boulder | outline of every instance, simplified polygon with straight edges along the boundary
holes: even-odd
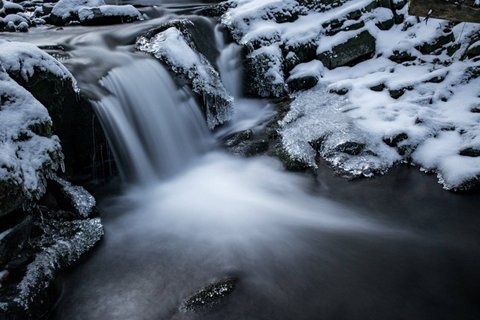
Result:
[[[105,25],[127,23],[143,19],[140,13],[136,8],[131,5],[117,6],[119,5],[105,5],[103,6],[95,7],[91,8],[87,7],[84,7],[78,10],[78,16],[79,20],[82,25]]]
[[[188,83],[193,91],[202,103],[208,127],[212,129],[230,120],[233,112],[233,98],[226,90],[221,81],[219,74],[204,55],[198,51],[196,46],[188,30],[188,25],[193,25],[193,23],[187,20],[177,20],[158,28],[144,36],[138,38],[136,45],[137,50],[149,53],[167,65],[169,69],[184,81]]]
[[[374,55],[376,48],[376,39],[366,30],[357,34],[353,37],[340,44],[334,46],[329,50],[321,52],[316,56],[324,65],[330,69],[332,69],[343,66],[351,66],[368,59]]]

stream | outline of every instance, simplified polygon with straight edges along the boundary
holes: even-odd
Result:
[[[417,168],[399,167],[384,176],[369,180],[348,181],[336,176],[328,167],[320,167],[316,175],[286,172],[279,161],[268,157],[239,158],[222,151],[218,141],[226,135],[243,130],[261,128],[274,112],[269,101],[244,97],[241,89],[240,50],[236,45],[227,43],[212,20],[202,17],[192,17],[205,31],[205,41],[214,47],[212,51],[226,88],[236,98],[234,122],[214,133],[208,130],[198,105],[187,88],[178,86],[164,66],[153,58],[136,52],[131,43],[138,35],[161,22],[181,14],[190,14],[207,2],[134,0],[117,2],[159,6],[145,9],[154,19],[128,25],[97,27],[66,27],[61,30],[38,28],[26,34],[11,34],[12,39],[43,45],[61,44],[71,48],[68,59],[61,60],[74,74],[82,90],[96,97],[95,107],[113,150],[123,182],[113,181],[112,187],[98,192],[106,236],[99,246],[86,260],[61,276],[61,296],[51,317],[56,320],[155,319],[322,319],[326,320],[379,319],[479,319],[480,263],[480,198],[472,194],[458,195],[442,190],[435,178],[419,172]],[[209,312],[183,312],[179,307],[184,299],[213,281],[232,276],[239,279],[236,289],[221,305]]]

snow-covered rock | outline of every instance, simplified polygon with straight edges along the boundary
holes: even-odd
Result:
[[[367,176],[385,172],[397,162],[411,162],[430,172],[436,172],[445,189],[464,190],[480,185],[479,130],[480,76],[480,25],[468,23],[461,24],[433,19],[422,21],[408,15],[406,1],[346,0],[323,1],[315,0],[236,0],[228,2],[228,8],[220,21],[231,33],[235,41],[246,49],[246,65],[250,92],[263,96],[282,96],[286,83],[291,91],[308,90],[292,94],[293,101],[290,110],[279,124],[283,147],[291,158],[315,167],[321,157],[342,174],[357,176]]]
[[[102,0],[60,0],[53,8],[49,17],[50,22],[57,25],[64,25],[72,22],[77,21],[85,25],[96,25],[113,24],[130,22],[142,19],[142,16],[137,9],[130,5],[108,5]]]
[[[121,6],[115,5],[104,5],[97,7],[83,7],[78,10],[78,17],[81,24],[86,25],[98,25],[113,24],[126,23],[142,19],[142,15],[140,13],[136,8],[131,5],[125,5]]]
[[[10,78],[6,71],[1,66],[0,71],[0,183],[2,191],[7,191],[15,197],[1,197],[0,209],[8,206],[18,198],[37,198],[44,194],[46,178],[54,173],[62,164],[63,158],[59,138],[53,135],[51,129],[52,123],[46,108],[27,91]],[[0,210],[3,215],[9,211]]]
[[[188,33],[184,32],[173,26],[167,26],[164,30],[157,33],[151,37],[140,37],[137,41],[136,45],[138,50],[152,54],[167,65],[176,74],[182,76],[190,83],[193,92],[199,95],[203,101],[208,125],[210,129],[229,121],[232,115],[233,99],[223,86],[219,74],[204,56],[196,50],[192,40],[189,37]],[[187,20],[172,22],[176,25],[187,24],[192,24]]]

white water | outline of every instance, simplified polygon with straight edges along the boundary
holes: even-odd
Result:
[[[179,171],[192,159],[211,146],[212,142],[198,106],[189,93],[177,87],[170,77],[167,71],[157,61],[146,60],[137,60],[126,66],[114,69],[101,81],[101,85],[109,91],[112,95],[106,97],[97,104],[97,109],[103,124],[107,131],[122,177],[132,182],[151,182],[175,173]]]
[[[114,150],[122,175],[134,184],[126,195],[117,200],[133,210],[123,218],[129,220],[129,228],[140,234],[165,234],[191,241],[221,245],[228,251],[239,245],[254,254],[256,241],[268,242],[273,247],[280,237],[284,239],[293,225],[326,230],[369,232],[379,231],[383,228],[356,216],[340,205],[306,193],[309,183],[306,179],[285,172],[278,161],[263,157],[251,160],[240,159],[214,149],[213,138],[207,129],[199,108],[188,91],[178,89],[165,69],[156,61],[143,59],[113,70],[100,83],[111,93],[98,104],[99,112]],[[237,112],[232,124],[220,131],[224,134],[259,126],[273,112],[263,100],[238,99],[244,103],[236,104]],[[235,83],[241,71],[232,69],[221,69],[222,75]],[[219,60],[229,56],[231,46],[220,43],[221,54]],[[237,95],[242,90],[236,88]]]

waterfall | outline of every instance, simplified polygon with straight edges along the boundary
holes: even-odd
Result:
[[[243,77],[242,72],[241,51],[241,47],[235,43],[226,44],[225,37],[221,25],[217,25],[214,30],[217,49],[219,50],[220,54],[217,63],[222,81],[225,87],[235,98],[239,98],[242,94],[242,79]]]
[[[211,137],[199,108],[189,92],[177,86],[166,69],[156,61],[148,59],[139,59],[129,64],[112,70],[99,82],[110,94],[96,104],[98,114],[109,139],[121,174],[124,179],[130,182],[148,183],[170,176],[183,168],[198,155],[209,149],[212,142]]]

